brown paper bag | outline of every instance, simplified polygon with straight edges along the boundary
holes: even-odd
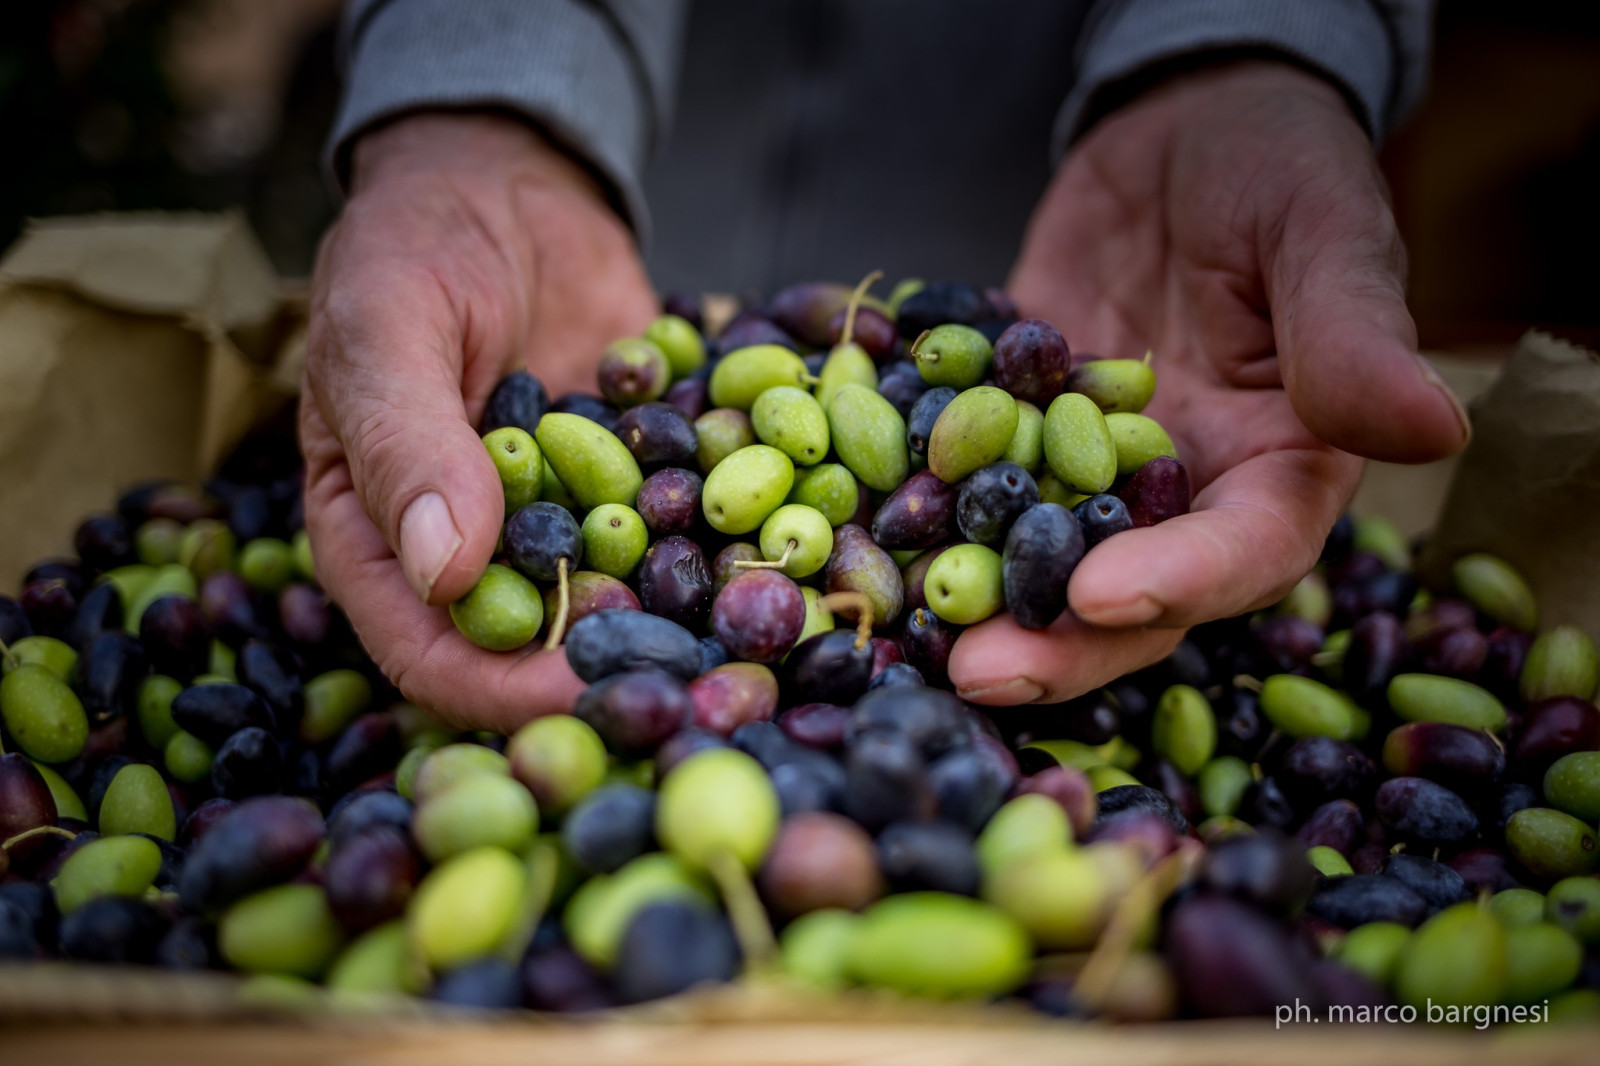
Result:
[[[1535,331],[1524,336],[1494,387],[1473,407],[1474,439],[1461,458],[1444,507],[1420,562],[1424,578],[1447,588],[1451,562],[1470,551],[1489,551],[1507,560],[1529,580],[1539,600],[1541,627],[1570,622],[1592,633],[1600,632],[1600,427],[1600,355]]]
[[[164,477],[198,481],[254,423],[292,396],[298,380],[274,372],[296,332],[297,306],[287,300],[270,264],[239,215],[114,215],[35,222],[0,263],[0,519],[0,585],[13,586],[26,566],[41,557],[70,551],[72,530],[85,514],[106,509],[119,490],[138,480]]]

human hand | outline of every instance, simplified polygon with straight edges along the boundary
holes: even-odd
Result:
[[[510,119],[478,114],[418,114],[365,135],[354,149],[352,198],[323,245],[315,271],[300,435],[307,463],[306,516],[321,583],[346,612],[372,658],[404,695],[456,727],[508,731],[538,714],[568,709],[582,687],[559,652],[490,653],[467,642],[441,608],[469,591],[491,558],[503,521],[503,496],[496,470],[474,427],[496,381],[524,364],[556,394],[592,379],[593,361],[610,340],[640,332],[656,312],[655,300],[629,233],[588,173],[526,126]]]
[[[1404,303],[1404,252],[1369,141],[1333,86],[1290,66],[1262,61],[1213,68],[1166,82],[1099,123],[1067,157],[1033,217],[1009,286],[1023,313],[1053,321],[1077,350],[1131,358],[1153,349],[1159,387],[1148,412],[1167,428],[1197,490],[1191,514],[1108,538],[1087,555],[1068,585],[1071,611],[1047,631],[1025,631],[1004,615],[963,633],[949,661],[950,674],[963,696],[997,705],[1064,700],[1167,655],[1189,625],[1258,609],[1279,599],[1315,562],[1326,534],[1355,489],[1363,456],[1406,463],[1439,459],[1462,448],[1470,432],[1464,411],[1418,355],[1415,328]]]

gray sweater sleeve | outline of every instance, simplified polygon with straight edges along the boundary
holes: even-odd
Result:
[[[1420,98],[1425,84],[1433,0],[1097,0],[1087,16],[1077,44],[1078,81],[1058,115],[1052,144],[1058,157],[1095,117],[1103,94],[1117,84],[1170,61],[1211,51],[1281,54],[1323,74],[1341,87],[1374,140],[1381,140]]]
[[[648,231],[648,217],[639,182],[648,155],[665,134],[675,90],[686,11],[686,0],[351,0],[345,11],[338,53],[347,84],[328,144],[330,162],[339,181],[347,176],[349,146],[364,129],[405,112],[430,107],[494,107],[525,116],[599,172],[641,240]]]

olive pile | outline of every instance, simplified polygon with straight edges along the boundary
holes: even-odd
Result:
[[[1101,538],[1186,511],[1189,485],[1165,432],[1140,413],[1155,383],[1144,360],[1072,361],[1057,331],[966,285],[903,285],[884,303],[837,285],[788,289],[707,340],[689,303],[603,355],[600,392],[549,400],[534,377],[512,374],[490,398],[482,429],[506,493],[503,550],[451,616],[475,644],[509,652],[544,636],[588,686],[571,715],[536,719],[510,737],[448,733],[387,686],[317,586],[298,512],[298,457],[281,437],[250,441],[204,490],[142,486],[78,528],[75,560],[41,563],[0,607],[0,957],[240,971],[270,1001],[372,1005],[406,994],[463,1006],[585,1012],[748,976],[831,990],[858,986],[939,998],[1018,998],[1048,1013],[1129,1021],[1275,1013],[1284,1006],[1536,1008],[1549,1018],[1600,1018],[1600,723],[1595,645],[1571,626],[1537,633],[1537,606],[1520,576],[1489,555],[1461,559],[1450,590],[1419,592],[1405,542],[1380,520],[1339,523],[1316,569],[1276,609],[1195,628],[1170,658],[1075,701],[982,714],[944,688],[944,665],[959,629],[1004,610],[1038,628],[1062,614],[1070,570]]]

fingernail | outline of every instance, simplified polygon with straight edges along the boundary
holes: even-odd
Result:
[[[1432,365],[1423,357],[1417,356],[1421,376],[1425,382],[1440,391],[1448,400],[1457,417],[1463,432],[1463,446],[1471,441],[1473,431],[1470,416],[1458,396]]]
[[[1045,691],[1042,686],[1027,678],[1015,678],[999,684],[985,687],[961,689],[960,694],[963,698],[983,703],[998,705],[1009,705],[1033,702],[1043,696]]]
[[[434,585],[463,543],[463,538],[455,525],[446,501],[438,492],[429,492],[415,499],[403,513],[400,525],[400,561],[408,582],[425,602]]]
[[[1132,601],[1074,608],[1082,620],[1093,625],[1112,627],[1130,627],[1150,624],[1160,617],[1164,609],[1161,604],[1148,595],[1142,595]]]

